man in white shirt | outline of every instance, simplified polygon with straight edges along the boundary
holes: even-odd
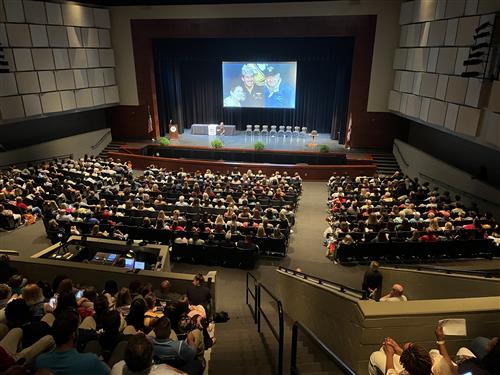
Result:
[[[394,284],[390,292],[384,296],[380,298],[379,302],[394,302],[407,301],[407,297],[402,293],[404,293],[404,289],[402,285],[398,284]]]

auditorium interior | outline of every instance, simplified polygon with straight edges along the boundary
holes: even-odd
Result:
[[[0,372],[8,374],[243,374],[375,375],[379,374],[500,375],[500,2],[496,0],[0,0]]]

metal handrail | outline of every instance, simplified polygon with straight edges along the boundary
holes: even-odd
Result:
[[[406,166],[408,167],[409,165],[400,149],[397,143],[395,141],[393,144],[401,159],[405,165]]]
[[[261,331],[261,316],[263,316],[269,327],[273,335],[278,342],[278,368],[277,375],[283,375],[283,361],[284,339],[284,316],[282,304],[280,300],[275,297],[273,293],[268,290],[265,286],[258,282],[257,295],[258,304],[257,313],[257,327],[259,334]],[[279,322],[279,327],[277,331],[261,307],[261,295],[263,289],[276,303],[277,307]]]
[[[500,271],[496,270],[471,270],[453,269],[429,266],[425,266],[419,265],[420,266],[404,265],[392,265],[391,267],[398,269],[407,269],[420,271],[420,270],[424,271],[441,272],[448,274],[458,274],[463,275],[476,276],[488,278],[496,278],[500,277]],[[493,273],[492,271],[497,271]]]
[[[92,146],[91,147],[92,150],[96,149],[104,140],[107,136],[111,134],[111,130],[108,130],[99,140],[97,143]]]
[[[290,369],[291,375],[299,374],[299,370],[297,368],[297,348],[298,332],[299,328],[305,333],[306,333],[313,342],[318,345],[321,350],[328,355],[329,358],[338,365],[343,373],[347,375],[356,375],[356,373],[343,361],[324,344],[313,332],[299,322],[295,321],[292,327],[291,355],[290,364]]]
[[[249,272],[247,272],[246,277],[246,303],[248,306],[252,314],[253,320],[254,318],[254,323],[257,323],[257,311],[258,281],[254,275]],[[254,281],[254,289],[252,293],[252,291],[249,287],[249,277],[251,277]],[[253,308],[252,306],[249,302],[249,295],[252,297],[253,301]]]
[[[361,290],[346,286],[333,281],[327,280],[314,276],[308,275],[304,273],[281,266],[278,266],[278,270],[301,277],[305,280],[311,281],[323,286],[333,286],[337,288],[340,292],[344,293],[349,292],[353,294],[361,299],[365,299],[365,292]]]
[[[15,165],[22,165],[31,163],[35,164],[41,162],[49,160],[60,159],[72,159],[74,154],[72,152],[71,154],[67,154],[52,156],[47,158],[28,160],[29,161],[16,162]],[[12,166],[13,164],[14,163],[10,163],[8,164],[0,165],[0,169]]]

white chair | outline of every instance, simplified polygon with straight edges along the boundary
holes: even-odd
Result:
[[[252,125],[246,125],[245,136],[250,135],[248,136],[252,136],[253,132],[252,134]]]
[[[278,131],[278,135],[282,135],[284,138],[285,134],[285,126],[281,125],[280,124]]]
[[[302,127],[299,135],[300,138],[304,138],[305,139],[307,135],[307,127]]]
[[[277,135],[277,126],[275,125],[271,125],[271,128],[269,134],[272,138],[273,137]]]
[[[260,129],[260,125],[254,125],[253,134],[255,136],[259,136],[261,133]]]
[[[268,125],[262,125],[261,136],[268,136],[269,134]]]
[[[286,126],[285,135],[285,137],[291,137],[293,133],[292,132],[292,126]]]
[[[294,129],[292,135],[292,137],[297,137],[298,139],[300,132],[300,127],[298,126],[296,126],[292,129]]]

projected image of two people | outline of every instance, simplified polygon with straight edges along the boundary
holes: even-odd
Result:
[[[258,63],[250,62],[223,62],[223,107],[257,108],[295,108],[296,77],[297,63],[295,62]]]

